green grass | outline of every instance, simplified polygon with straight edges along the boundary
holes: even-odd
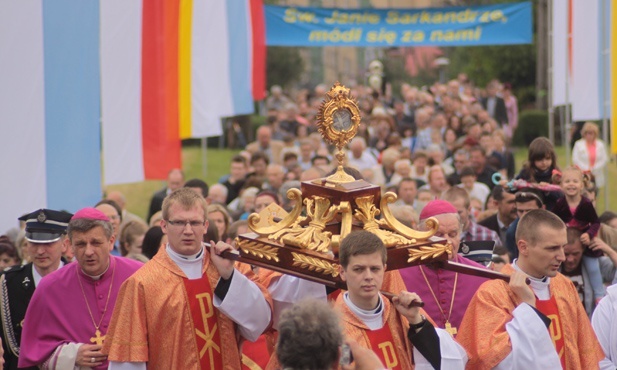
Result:
[[[608,184],[607,184],[609,204],[608,210],[617,210],[617,197],[612,189],[616,189],[617,185],[614,180],[617,179],[617,167],[614,162],[610,161],[608,165],[609,169],[607,180]],[[519,148],[514,150],[517,171],[519,171],[523,163],[527,161],[527,148]],[[557,162],[560,168],[566,167],[566,151],[564,146],[556,147]],[[600,189],[596,203],[598,216],[606,210],[604,198],[604,189]]]
[[[207,165],[204,169],[203,163],[203,159],[201,147],[184,147],[182,151],[183,165],[183,169],[185,173],[186,179],[199,178],[203,180],[209,185],[216,183],[221,176],[229,172],[229,164],[232,157],[240,151],[234,150],[207,149],[206,154],[206,159]],[[134,213],[143,218],[147,215],[150,199],[153,193],[159,190],[165,185],[165,181],[149,180],[144,182],[116,185],[112,185],[105,187],[107,192],[114,190],[122,192],[125,196],[127,200],[127,208],[130,212]]]
[[[209,148],[206,153],[207,165],[204,169],[201,147],[191,147],[183,147],[183,168],[187,179],[200,178],[210,185],[216,183],[221,176],[228,173],[230,161],[233,155],[237,154],[239,150],[215,149]],[[143,181],[145,182],[107,186],[106,191],[115,190],[121,191],[127,199],[127,210],[142,217],[146,216],[151,195],[164,186],[164,181]],[[527,158],[527,148],[519,148],[514,151],[518,171]],[[617,168],[612,161],[609,165],[608,185],[615,189],[617,185],[613,183],[617,177]],[[566,164],[564,147],[556,147],[559,166],[563,168]],[[601,191],[597,200],[598,214],[602,213],[605,209],[604,202],[604,191]],[[617,196],[609,196],[609,210],[617,210]]]

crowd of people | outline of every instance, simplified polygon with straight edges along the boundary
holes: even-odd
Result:
[[[165,187],[152,196],[147,215],[129,213],[123,193],[109,191],[102,200],[73,214],[50,209],[28,210],[18,216],[23,226],[0,237],[0,302],[4,368],[191,369],[366,369],[521,369],[616,369],[617,342],[613,337],[617,290],[612,287],[617,269],[617,214],[607,211],[598,217],[594,201],[609,159],[595,123],[585,123],[572,152],[572,166],[559,168],[554,146],[547,138],[538,137],[529,145],[526,163],[518,170],[509,144],[518,125],[518,105],[509,85],[495,80],[479,89],[462,73],[455,80],[421,88],[404,84],[397,94],[360,85],[350,87],[363,116],[357,134],[347,146],[345,170],[356,179],[362,179],[398,195],[391,212],[404,225],[425,231],[429,217],[440,222],[436,235],[447,240],[452,249],[449,260],[475,268],[496,270],[511,276],[509,283],[422,265],[387,272],[387,250],[379,237],[367,231],[355,231],[342,240],[339,251],[340,275],[349,289],[339,294],[319,284],[220,257],[234,248],[236,236],[249,232],[247,218],[254,212],[280,219],[294,207],[295,200],[287,197],[288,190],[335,172],[334,149],[323,141],[315,123],[327,86],[298,90],[292,98],[275,85],[265,102],[268,119],[255,133],[255,139],[229,161],[229,172],[212,185],[198,178],[186,179],[182,169],[170,170]],[[379,293],[381,289],[396,293],[391,301]]]

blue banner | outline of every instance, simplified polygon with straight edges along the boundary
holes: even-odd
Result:
[[[271,46],[379,46],[383,47],[400,46],[463,46],[525,44],[532,42],[532,2],[522,2],[482,6],[404,9],[344,9],[274,6],[265,6],[266,26],[266,45]]]

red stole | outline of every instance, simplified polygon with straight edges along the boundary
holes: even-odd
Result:
[[[213,292],[206,274],[202,278],[193,280],[183,279],[188,299],[192,319],[195,330],[195,335],[196,343],[199,354],[201,369],[223,369],[223,363],[219,325],[216,311],[213,305]]]
[[[262,334],[256,342],[245,341],[242,345],[242,370],[261,370],[266,368],[271,356],[268,350],[268,347],[266,335]]]
[[[552,340],[561,361],[562,368],[566,369],[565,343],[564,340],[562,324],[559,313],[556,301],[554,296],[551,296],[551,298],[547,300],[542,300],[536,299],[536,308],[551,320],[551,323],[548,328]]]
[[[401,370],[402,368],[399,354],[394,342],[388,323],[386,322],[382,328],[377,330],[366,330],[364,331],[373,352],[377,354],[379,358],[386,368],[394,370]]]

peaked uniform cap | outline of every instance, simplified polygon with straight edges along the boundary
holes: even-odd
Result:
[[[18,219],[26,222],[25,236],[28,241],[34,243],[51,243],[59,240],[62,235],[66,233],[67,229],[68,223],[73,215],[69,212],[46,209],[40,209],[23,216]]]

